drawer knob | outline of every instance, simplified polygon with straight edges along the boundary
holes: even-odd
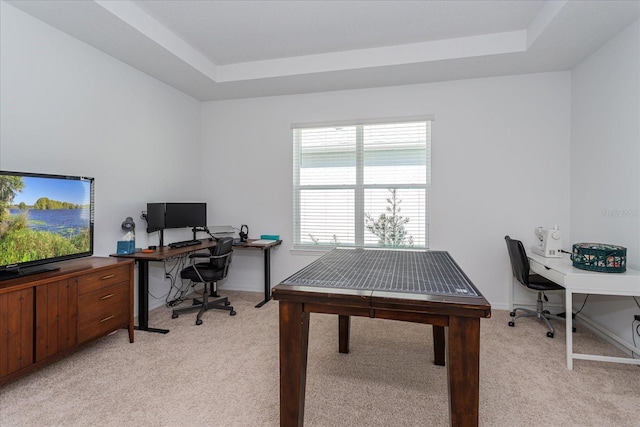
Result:
[[[99,322],[102,323],[111,319],[115,317],[116,316],[113,315],[109,316],[100,320]]]
[[[111,294],[106,295],[100,298],[101,300],[105,300],[114,296],[116,294],[111,293]]]
[[[111,278],[115,276],[115,274],[112,274],[104,276],[100,279],[102,280],[105,280]]]

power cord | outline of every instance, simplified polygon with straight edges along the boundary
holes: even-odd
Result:
[[[187,254],[169,258],[166,260],[176,261],[170,270],[165,270],[165,277],[170,278],[171,282],[171,289],[167,295],[165,305],[170,308],[181,304],[186,301],[192,300],[193,298],[186,297],[191,293],[191,288],[196,294],[203,295],[207,286],[203,284],[203,290],[200,292],[195,289],[196,283],[190,280],[186,282],[183,280],[178,281],[177,278],[181,271],[185,268],[188,263],[189,256]]]
[[[574,318],[575,318],[577,314],[579,314],[583,309],[590,295],[591,294],[587,294],[580,308],[577,312],[571,314],[573,319]],[[558,316],[567,318],[566,317],[566,312],[561,312],[563,313],[559,313]],[[545,300],[548,301],[548,300],[545,294]],[[575,326],[574,328],[574,333],[575,331]]]
[[[170,280],[170,286],[169,290],[166,294],[159,296],[154,295],[151,291],[148,292],[150,296],[156,299],[165,299],[165,305],[169,308],[181,303],[185,299],[184,296],[189,292],[189,286],[186,286],[181,282],[177,285],[177,277],[180,271],[184,268],[188,258],[186,255],[180,255],[178,256],[170,257],[164,260],[164,278]]]
[[[580,313],[583,309],[584,308],[587,301],[590,295],[591,294],[587,294],[580,309],[574,314],[574,316]]]
[[[636,342],[636,336],[640,337],[640,320],[636,320],[639,318],[638,317],[637,315],[632,322],[631,327],[631,331],[633,343],[634,347],[638,348],[638,344]],[[635,296],[632,296],[632,297],[639,309],[640,308],[640,304]],[[633,350],[631,354],[632,358],[637,359],[637,357],[635,357],[636,354]],[[634,329],[634,325],[637,321],[637,324]]]
[[[631,331],[633,343],[634,347],[638,348],[638,344],[636,342],[636,335],[640,338],[640,320],[633,319],[631,326]],[[590,295],[591,294],[587,294],[580,309],[574,314],[574,316],[580,313],[583,309]],[[636,352],[632,351],[631,355],[633,359],[638,359]],[[640,309],[640,304],[635,296],[632,296],[635,302]],[[637,321],[637,323],[634,327],[634,325]]]
[[[636,342],[636,335],[640,337],[640,321],[634,319],[631,326],[632,338],[634,347],[638,348],[638,346]],[[633,350],[631,354],[632,358],[637,359],[636,354]],[[637,326],[636,324],[634,329],[634,325],[637,321]]]

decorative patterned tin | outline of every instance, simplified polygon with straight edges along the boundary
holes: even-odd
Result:
[[[585,270],[613,273],[621,273],[626,271],[626,248],[616,245],[597,243],[573,243],[571,259],[574,267]]]

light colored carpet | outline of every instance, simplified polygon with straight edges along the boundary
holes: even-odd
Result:
[[[150,312],[150,326],[171,329],[167,335],[136,331],[135,343],[130,344],[123,329],[56,363],[0,388],[0,423],[1,427],[26,426],[275,426],[279,425],[278,302],[272,301],[259,310],[253,306],[263,298],[258,293],[220,291],[229,296],[238,314],[234,318],[221,311],[206,312],[202,326],[194,326],[195,313],[171,319],[170,310],[164,307]],[[306,426],[448,426],[448,404],[445,368],[433,365],[431,326],[367,318],[352,318],[351,354],[338,354],[337,316],[311,314],[305,419]],[[533,319],[522,320],[513,328],[507,327],[508,312],[494,310],[492,318],[481,320],[480,426],[640,426],[640,370],[637,366],[576,360],[573,372],[566,369],[564,325],[559,325],[555,339],[547,339],[545,327]],[[580,326],[574,340],[576,350],[616,355],[621,353]]]

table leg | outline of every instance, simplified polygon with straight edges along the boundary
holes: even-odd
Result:
[[[572,338],[572,323],[573,319],[572,294],[571,290],[566,289],[565,300],[566,309],[565,307],[566,337],[566,350],[567,368],[571,370],[573,369],[573,361]]]
[[[350,329],[350,316],[343,315],[339,315],[339,353],[349,354]]]
[[[450,417],[450,426],[477,426],[479,409],[479,355],[480,333],[480,318],[451,316],[449,320],[447,363]]]
[[[439,326],[433,325],[432,329],[433,329],[434,355],[434,364],[440,366],[445,366],[445,344],[446,346],[445,337],[445,330],[443,326]]]
[[[255,308],[259,308],[266,304],[271,299],[270,280],[270,247],[265,247],[267,248],[263,248],[264,268],[264,300],[256,305]]]
[[[148,323],[148,305],[149,307],[148,298],[148,261],[144,260],[137,260],[138,266],[138,320],[139,326],[135,327],[136,330],[140,330],[150,332],[162,333],[165,334],[170,331],[166,329],[149,328]]]
[[[306,379],[307,357],[309,330],[309,313],[303,311],[303,304],[283,301],[279,301],[279,310],[280,392],[280,427],[303,427]]]

